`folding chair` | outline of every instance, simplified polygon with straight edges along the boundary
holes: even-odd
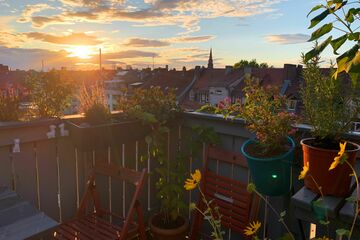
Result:
[[[247,191],[247,184],[250,178],[246,160],[240,153],[231,152],[218,148],[212,147],[208,147],[205,157],[204,169],[202,173],[201,189],[208,201],[213,200],[213,206],[217,206],[221,215],[221,225],[230,231],[242,234],[249,222],[253,221],[257,217],[259,209],[260,199]],[[194,211],[191,231],[189,237],[192,240],[197,240],[201,234],[202,239],[211,239],[210,234],[201,233],[203,222],[203,216],[198,211]],[[203,201],[198,199],[197,207],[204,212],[206,207]],[[243,170],[246,175],[241,177],[246,181],[236,180],[240,178],[239,169]]]
[[[115,239],[120,240],[124,240],[131,235],[135,235],[137,233],[140,240],[146,240],[143,218],[139,200],[140,193],[146,177],[146,168],[139,172],[113,164],[101,163],[97,163],[94,167],[90,175],[85,193],[83,197],[74,219],[60,225],[58,229],[56,229],[53,235],[55,239],[106,240]],[[135,189],[127,214],[125,219],[118,215],[102,208],[100,204],[100,198],[96,186],[96,175],[110,176],[113,179],[125,181],[134,185]],[[137,215],[137,220],[136,222],[132,219],[135,211]],[[93,207],[92,212],[88,214],[87,211],[88,207]],[[114,224],[115,220],[119,220],[120,224]],[[93,206],[89,205],[92,199]],[[114,220],[111,223],[110,219]]]

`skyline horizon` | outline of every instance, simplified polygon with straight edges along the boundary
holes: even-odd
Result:
[[[158,67],[167,65],[171,68],[176,68],[206,65],[210,48],[214,51],[214,66],[232,65],[242,59],[249,60],[255,59],[259,62],[264,62],[279,68],[286,63],[299,64],[301,59],[300,54],[311,49],[312,43],[307,42],[311,32],[307,28],[309,20],[306,16],[313,5],[320,0],[314,0],[300,3],[296,0],[236,0],[89,0],[0,0],[0,63],[8,65],[13,69],[40,69],[44,60],[48,69],[62,66],[71,69],[96,69],[98,64],[98,50],[102,49],[103,65],[108,67],[132,65],[136,69],[154,65]],[[324,58],[327,63],[331,56],[330,51],[325,51]]]

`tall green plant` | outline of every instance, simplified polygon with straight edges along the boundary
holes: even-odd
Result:
[[[320,4],[313,7],[309,13],[308,16],[314,12],[318,12],[318,15],[312,18],[309,28],[311,29],[317,26],[321,23],[325,23],[313,32],[309,41],[318,41],[322,36],[329,35],[321,44],[317,45],[305,55],[305,61],[308,61],[319,54],[330,44],[335,55],[339,55],[336,60],[337,64],[337,69],[334,70],[334,75],[337,79],[337,75],[342,72],[347,72],[352,78],[355,83],[358,79],[360,71],[360,53],[359,49],[360,45],[360,34],[358,30],[360,21],[360,2],[357,0],[353,1],[347,0],[325,0],[325,4]],[[346,46],[346,50],[342,51],[341,55],[338,52],[342,46]]]
[[[342,134],[349,130],[351,122],[357,115],[359,112],[359,88],[350,81],[338,81],[331,77],[331,72],[325,73],[320,69],[319,64],[320,57],[316,56],[309,61],[308,62],[304,61],[306,67],[303,71],[304,85],[301,89],[301,94],[305,112],[305,118],[313,127],[313,133],[318,142],[324,147],[328,144],[333,143],[337,146]]]
[[[151,128],[151,133],[145,139],[149,147],[149,152],[153,158],[157,160],[158,166],[155,170],[158,175],[156,186],[158,190],[157,197],[161,204],[161,215],[165,226],[177,220],[182,211],[186,207],[183,201],[183,197],[184,191],[182,187],[185,171],[184,164],[179,154],[177,161],[169,161],[167,149],[167,142],[169,131],[168,124],[170,120],[174,119],[179,109],[176,103],[176,96],[172,90],[166,94],[158,87],[147,89],[139,89],[135,90],[132,96],[128,98],[119,100],[119,106],[127,117],[139,119]]]
[[[71,97],[74,90],[74,86],[73,82],[67,74],[66,72],[53,70],[52,71],[43,73],[33,73],[29,75],[26,81],[27,85],[31,92],[30,96],[33,103],[35,107],[34,112],[35,115],[40,118],[53,117],[58,117],[62,116],[64,111],[70,104]]]

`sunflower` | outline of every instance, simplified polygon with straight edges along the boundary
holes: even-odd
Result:
[[[339,163],[343,163],[340,161],[344,158],[342,157],[346,157],[345,152],[347,142],[341,143],[340,141],[340,149],[337,155],[334,159],[334,160],[329,168],[329,170],[335,169]]]
[[[184,188],[187,190],[192,190],[197,187],[198,183],[199,184],[201,180],[201,172],[197,169],[192,175],[191,173],[191,178],[189,178],[185,181]]]
[[[253,221],[253,222],[248,225],[250,226],[247,226],[244,230],[244,234],[248,236],[250,236],[256,234],[260,227],[261,227],[261,223],[258,221]]]
[[[306,164],[304,164],[303,169],[300,174],[298,178],[299,180],[304,179],[306,175],[309,170],[309,162],[306,162]]]

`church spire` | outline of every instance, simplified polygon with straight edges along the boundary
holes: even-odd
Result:
[[[213,62],[212,53],[212,49],[211,47],[210,52],[208,63],[208,67],[209,69],[213,69]]]

